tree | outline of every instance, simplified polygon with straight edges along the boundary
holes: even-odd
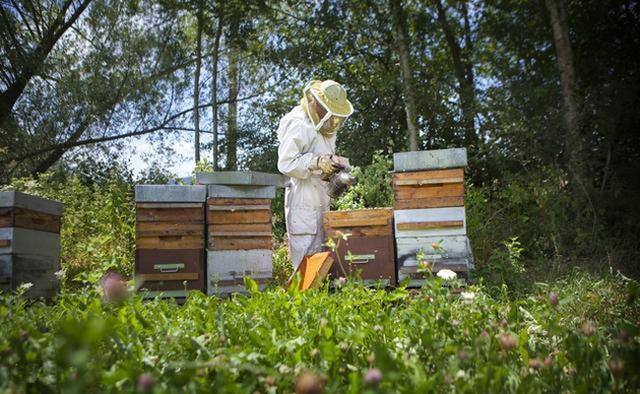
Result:
[[[212,133],[213,137],[212,146],[212,161],[214,171],[218,170],[218,108],[217,104],[218,86],[218,62],[220,47],[220,40],[222,35],[224,23],[224,2],[221,2],[215,12],[217,15],[216,27],[213,40],[212,55],[211,89],[212,125]]]
[[[202,4],[198,4],[197,15],[197,27],[196,40],[195,61],[194,84],[193,102],[194,114],[194,156],[196,165],[200,162],[200,112],[199,108],[200,84],[200,75],[202,56],[202,40],[204,20],[204,12]]]
[[[393,29],[396,45],[396,50],[400,61],[402,77],[407,126],[409,138],[409,150],[414,151],[418,150],[418,128],[416,122],[416,102],[412,79],[410,48],[409,39],[407,34],[406,21],[402,4],[402,0],[390,0],[389,3],[393,24]]]
[[[56,1],[46,5],[28,0],[23,2],[1,2],[0,7],[0,14],[2,21],[2,27],[0,34],[3,56],[7,59],[2,61],[2,91],[0,95],[0,127],[6,122],[14,106],[33,77],[41,73],[46,60],[56,44],[68,29],[74,24],[89,5],[92,0],[66,0],[60,4]]]
[[[458,94],[460,98],[460,104],[462,112],[462,121],[465,132],[465,144],[473,150],[477,145],[478,141],[475,124],[476,108],[474,71],[473,70],[473,64],[470,58],[470,53],[473,49],[467,3],[465,0],[461,2],[461,12],[464,24],[463,33],[465,45],[464,51],[448,20],[446,7],[442,4],[442,0],[435,0],[437,12],[437,18],[444,33],[451,56],[455,75],[458,82]],[[466,56],[462,53],[466,51]]]
[[[566,131],[565,148],[568,158],[568,166],[584,189],[584,174],[582,169],[585,164],[583,156],[583,140],[579,128],[579,108],[576,90],[576,75],[565,8],[564,0],[544,0],[549,13],[550,22],[553,33],[553,41],[556,53],[557,65],[559,70],[565,129]]]

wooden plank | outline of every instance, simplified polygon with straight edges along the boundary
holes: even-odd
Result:
[[[260,232],[237,232],[219,231],[215,231],[208,234],[213,237],[233,237],[237,238],[244,237],[272,237],[272,231]]]
[[[14,227],[43,231],[53,233],[59,233],[61,225],[60,220],[60,216],[57,216],[50,214],[22,208],[15,208],[14,219]]]
[[[190,208],[175,208],[171,209],[159,208],[141,208],[136,210],[137,221],[142,222],[172,222],[174,223],[181,222],[204,223],[204,205],[200,203],[198,207]]]
[[[451,221],[433,221],[421,222],[399,223],[397,225],[397,230],[421,230],[426,229],[447,228],[464,227],[464,221],[460,220],[453,220]]]
[[[403,186],[413,186],[434,185],[441,185],[455,183],[461,183],[465,180],[461,177],[459,178],[454,178],[429,179],[417,180],[402,180],[394,181],[394,187]]]
[[[390,218],[377,218],[356,218],[340,220],[331,220],[326,224],[333,228],[356,227],[366,227],[381,226],[390,225]]]
[[[186,280],[199,280],[199,273],[161,273],[159,274],[145,274],[139,275],[140,281],[153,281]]]
[[[207,205],[270,205],[272,201],[271,199],[265,198],[246,199],[240,198],[207,198]]]
[[[272,250],[272,237],[268,237],[229,238],[225,237],[209,237],[208,246],[208,250],[243,250],[266,249]]]
[[[271,212],[268,210],[261,210],[259,211],[239,211],[231,212],[209,211],[207,213],[207,222],[210,224],[246,224],[271,223]]]
[[[140,237],[136,239],[136,247],[139,249],[197,249],[204,248],[205,240],[204,234],[200,235],[186,236],[164,236]]]
[[[464,183],[456,183],[454,184],[433,185],[415,186],[399,186],[394,189],[394,194],[395,198],[401,200],[421,198],[440,197],[459,197],[464,195]]]
[[[454,178],[464,178],[464,168],[452,168],[454,169],[435,170],[431,170],[395,173],[391,175],[394,183],[399,181],[418,180],[434,180]]]
[[[243,211],[264,210],[270,210],[270,204],[268,205],[209,205],[209,211]]]
[[[9,239],[1,239],[0,242],[0,247],[9,247],[11,244],[11,240]]]
[[[201,203],[140,203],[136,204],[137,208],[158,209],[172,209],[193,208],[200,208],[204,205]]]
[[[393,214],[392,208],[371,208],[367,209],[350,210],[342,211],[328,211],[323,213],[323,217],[324,217],[326,221],[335,221],[355,219],[367,219],[392,218]]]
[[[364,237],[387,236],[393,234],[393,227],[390,225],[386,226],[362,227],[358,227],[348,228],[348,227],[336,229],[331,227],[324,227],[326,237],[336,238],[340,238],[340,234],[337,234],[338,231],[343,234],[350,234],[351,237]]]
[[[252,232],[260,232],[272,234],[272,227],[271,223],[260,223],[238,224],[234,223],[232,224],[209,224],[208,229],[209,234],[218,232],[225,233]]]
[[[437,197],[417,199],[396,199],[394,203],[394,208],[402,210],[411,209],[431,208],[446,207],[455,207],[464,206],[464,196],[458,196],[456,197]]]
[[[136,235],[137,237],[183,235],[197,235],[199,234],[204,235],[205,231],[205,225],[202,223],[194,223],[186,222],[182,223],[160,222],[136,222]]]

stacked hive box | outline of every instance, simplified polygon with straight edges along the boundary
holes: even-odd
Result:
[[[244,277],[249,276],[258,283],[261,289],[272,279],[272,235],[271,202],[275,198],[276,186],[282,186],[286,179],[279,175],[251,172],[215,172],[197,174],[197,183],[208,185],[207,211],[206,215],[208,232],[207,257],[208,293],[223,295],[236,292],[244,292]]]
[[[396,280],[395,253],[393,231],[393,210],[389,208],[381,208],[377,209],[366,209],[346,211],[337,211],[325,212],[323,224],[326,236],[332,238],[338,246],[333,254],[334,263],[330,272],[333,278],[347,275],[351,275],[360,269],[360,276],[366,284],[379,282],[388,286],[395,286]],[[345,241],[341,238],[340,233],[350,235]]]
[[[196,290],[205,291],[205,269],[204,258],[205,236],[205,218],[204,209],[206,197],[206,188],[202,186],[154,185],[137,185],[135,191],[137,220],[136,229],[136,275],[142,283],[141,288],[148,297],[160,296],[181,299],[190,292]]]
[[[466,275],[472,267],[472,258],[466,231],[466,224],[464,202],[464,168],[467,162],[466,150],[464,148],[413,152],[394,153],[394,165],[393,184],[395,199],[394,213],[397,250],[398,280],[411,279],[410,285],[420,285],[422,276],[418,268],[419,260],[428,263],[432,271],[436,272],[444,268]]]
[[[51,297],[57,292],[59,284],[55,272],[60,270],[60,220],[63,210],[63,205],[58,202],[40,198],[17,192],[0,192],[0,291],[8,291],[15,289],[23,283],[29,283],[33,285],[25,294],[31,297]]]

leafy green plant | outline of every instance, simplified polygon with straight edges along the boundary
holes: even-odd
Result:
[[[352,280],[332,292],[326,287],[300,292],[297,286],[260,291],[251,278],[244,279],[251,296],[238,295],[224,299],[193,292],[181,307],[171,300],[143,300],[137,294],[117,303],[103,301],[99,290],[93,287],[63,291],[52,303],[26,301],[23,289],[0,297],[0,391],[25,392],[40,391],[110,392],[114,391],[201,392],[215,387],[216,392],[290,392],[303,376],[322,380],[326,392],[396,392],[407,393],[441,391],[464,392],[573,392],[585,389],[612,392],[636,392],[640,387],[639,364],[640,336],[638,299],[629,298],[637,283],[618,274],[596,277],[578,272],[554,283],[538,283],[527,297],[513,300],[491,296],[482,285],[468,286],[462,295],[452,292],[439,277],[429,278],[422,289],[410,292],[401,287],[392,291],[369,289]]]
[[[352,171],[353,175],[357,177],[358,183],[352,187],[339,198],[335,201],[334,206],[336,210],[344,210],[377,207],[388,207],[393,205],[393,191],[391,185],[391,179],[389,173],[392,167],[392,161],[380,152],[376,152],[373,157],[372,164],[361,169],[360,167],[354,167]]]

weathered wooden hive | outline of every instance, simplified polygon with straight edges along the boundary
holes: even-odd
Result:
[[[262,290],[272,279],[272,224],[271,203],[276,194],[276,186],[283,186],[286,178],[280,175],[255,172],[239,172],[223,171],[210,173],[200,173],[196,175],[197,183],[207,185],[206,219],[208,236],[207,241],[207,285],[209,294],[225,295],[236,292],[244,292],[244,277],[249,276],[258,283]]]
[[[136,226],[136,259],[135,270],[136,276],[141,283],[140,289],[149,297],[161,296],[180,299],[186,297],[190,291],[205,291],[205,265],[204,261],[205,247],[205,214],[206,188],[202,186],[158,185],[136,185],[135,192],[137,221]]]
[[[393,230],[393,210],[389,208],[377,208],[342,211],[333,211],[325,212],[323,222],[326,237],[332,238],[337,245],[332,255],[334,262],[330,272],[333,278],[349,275],[353,275],[356,271],[360,271],[360,278],[367,284],[380,283],[386,286],[395,286],[396,280],[395,252]],[[341,234],[351,234],[346,240],[342,239]]]
[[[419,262],[426,263],[434,273],[442,269],[448,269],[466,276],[473,265],[472,254],[466,232],[466,218],[464,204],[464,168],[467,164],[466,148],[451,149],[398,153],[394,154],[394,164],[393,185],[395,200],[394,206],[395,232],[397,248],[398,281],[411,278],[410,285],[420,285],[422,276],[419,270]]]
[[[55,273],[60,270],[60,240],[61,216],[63,212],[63,204],[59,202],[41,198],[18,192],[0,192],[0,291],[9,291],[15,289],[24,283],[31,283],[32,287],[25,294],[30,297],[51,297],[56,294],[59,287],[59,281]]]

